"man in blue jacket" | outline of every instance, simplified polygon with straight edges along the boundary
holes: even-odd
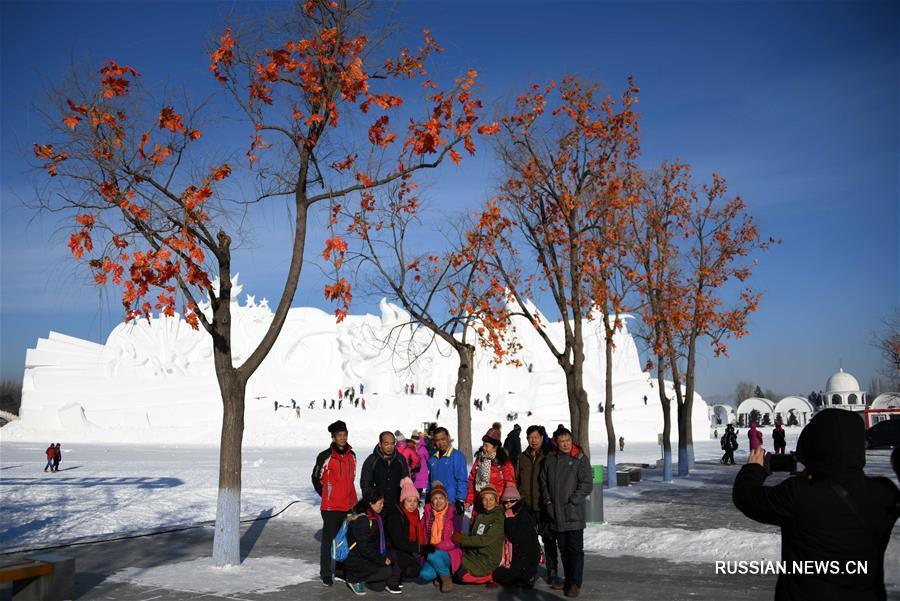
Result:
[[[443,427],[439,427],[434,430],[433,440],[436,450],[429,460],[429,493],[433,483],[438,481],[444,484],[447,492],[449,502],[454,504],[456,510],[457,530],[461,530],[468,483],[468,472],[466,460],[463,454],[450,445],[449,431]]]

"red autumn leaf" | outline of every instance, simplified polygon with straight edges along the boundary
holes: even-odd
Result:
[[[81,118],[77,116],[71,116],[63,119],[63,123],[71,129],[75,129],[77,125],[81,120]]]
[[[174,111],[172,107],[164,107],[161,111],[159,117],[159,129],[166,129],[172,132],[184,132],[185,130],[182,120],[182,116]]]

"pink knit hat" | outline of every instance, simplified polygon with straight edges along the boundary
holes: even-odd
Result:
[[[410,478],[406,477],[401,480],[400,485],[401,489],[400,496],[400,502],[402,503],[408,498],[413,497],[419,500],[419,492],[415,487],[413,482]]]
[[[514,500],[519,500],[521,496],[515,484],[511,482],[506,484],[505,483],[504,491],[501,497],[501,501]]]

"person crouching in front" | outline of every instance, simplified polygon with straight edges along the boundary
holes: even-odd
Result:
[[[435,550],[425,555],[419,576],[424,582],[432,581],[444,593],[450,592],[453,588],[452,575],[461,567],[462,551],[452,539],[453,534],[457,532],[455,507],[449,502],[448,494],[442,482],[434,481],[431,486],[430,503],[425,506],[423,521],[426,540]]]
[[[392,576],[391,560],[387,556],[384,530],[381,513],[384,506],[384,497],[380,490],[373,487],[365,490],[362,499],[354,506],[353,511],[348,518],[348,539],[353,541],[344,565],[348,586],[356,595],[364,595],[367,587],[378,592],[385,589],[387,580]]]
[[[384,511],[385,526],[388,542],[388,550],[392,563],[392,576],[388,581],[387,590],[391,593],[400,593],[403,579],[413,579],[419,576],[420,568],[419,557],[435,551],[434,546],[426,543],[424,529],[419,513],[419,495],[412,480],[408,477],[401,480],[400,503],[387,506]]]
[[[531,512],[522,500],[516,486],[510,482],[506,487],[500,501],[504,509],[504,530],[505,538],[500,566],[493,571],[493,578],[496,583],[505,586],[521,586],[529,588],[533,587],[536,580],[541,551],[538,540],[536,522]]]
[[[498,492],[492,484],[487,484],[479,492],[478,499],[480,506],[472,522],[469,536],[457,532],[452,535],[452,540],[464,550],[460,568],[454,575],[454,580],[459,583],[470,584],[485,584],[489,587],[496,587],[492,577],[493,571],[500,565],[504,536],[504,514],[498,503]]]

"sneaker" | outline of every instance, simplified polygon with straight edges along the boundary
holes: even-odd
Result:
[[[572,584],[566,589],[564,593],[566,597],[572,597],[570,598],[578,597],[580,590],[578,585]]]
[[[564,581],[558,577],[554,577],[550,583],[550,588],[554,590],[562,590],[565,588]]]
[[[403,591],[400,585],[387,585],[386,589],[388,593],[395,594],[402,594]]]
[[[354,594],[359,595],[366,595],[366,588],[364,582],[352,583],[348,581],[347,586]]]
[[[331,576],[322,576],[321,579],[323,585],[328,587],[332,586],[334,582]]]

